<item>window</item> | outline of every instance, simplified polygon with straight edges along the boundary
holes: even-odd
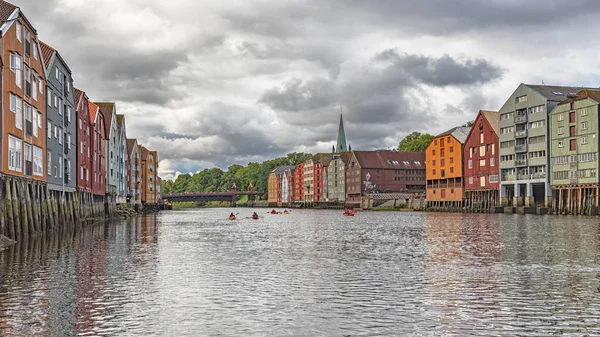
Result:
[[[454,167],[450,167],[450,173],[454,173]]]
[[[485,156],[486,150],[486,149],[485,145],[481,145],[483,146],[480,146],[479,150],[480,152],[480,156]]]
[[[71,170],[71,163],[69,159],[66,160],[65,173],[66,175],[70,176]]]
[[[54,107],[58,107],[58,96],[56,95],[54,95]]]
[[[495,144],[492,144],[491,147],[491,154],[494,155],[495,155]]]
[[[15,102],[16,100],[15,117],[15,127],[21,130],[23,129],[23,116],[22,111],[23,107],[23,103],[20,97],[16,96]]]
[[[33,175],[40,176],[44,175],[43,174],[43,154],[42,149],[34,145],[33,150],[34,161],[33,164]]]
[[[26,29],[24,29],[24,40],[25,38],[24,45],[24,52],[27,57],[29,57],[30,53],[31,45],[30,38],[30,34],[28,30]]]
[[[563,121],[564,119],[564,114],[562,113],[560,114],[558,114],[558,121]]]
[[[25,96],[31,97],[31,69],[26,65],[24,65],[24,71],[25,91]]]
[[[587,130],[588,128],[588,122],[582,122],[581,125],[581,130]]]
[[[486,160],[484,159],[480,159],[479,164],[480,167],[482,167],[486,166]]]
[[[61,144],[62,146],[63,132],[62,128],[58,130],[58,138],[59,144]]]
[[[435,175],[436,173],[436,169],[433,169],[433,173],[431,174]]]
[[[47,151],[47,175],[51,176],[52,174],[52,169],[51,152],[49,151]]]
[[[491,167],[495,166],[495,158],[491,157],[493,158],[490,158],[490,166],[493,166]]]
[[[71,135],[69,134],[67,134],[66,142],[67,142],[68,149],[71,149]]]
[[[84,179],[84,169],[82,165],[80,168],[80,179],[84,180],[82,179]]]
[[[558,96],[562,96],[564,94],[562,92],[558,91],[553,91],[553,94]]]
[[[472,185],[473,183],[473,177],[471,177],[473,176],[469,177],[469,184]]]
[[[472,160],[469,160],[468,163],[468,168],[471,169],[472,167]]]
[[[484,134],[482,131],[480,134],[480,144],[483,144],[484,142]]]
[[[453,164],[454,163],[453,158],[454,157],[450,157],[450,164]]]
[[[576,139],[571,139],[570,142],[570,151],[575,151],[577,147],[577,143]]]
[[[10,66],[11,70],[15,73],[15,81],[16,85],[20,88],[22,87],[22,76],[21,72],[23,68],[22,59],[22,57],[18,54],[11,53],[10,56]]]
[[[564,146],[564,142],[563,141],[559,141],[558,143],[558,147],[561,148],[565,147]]]
[[[449,151],[451,153],[453,153],[453,146],[450,146]]]
[[[542,112],[544,110],[543,107],[545,106],[541,105],[540,106],[536,106],[529,109],[529,112],[530,114],[538,112]]]
[[[63,111],[63,100],[61,97],[58,101],[58,111],[59,115],[61,115],[62,117]]]
[[[558,135],[563,135],[564,133],[564,127],[561,126],[557,128],[557,131]]]
[[[516,97],[516,99],[517,103],[522,102],[526,102],[527,100],[527,96],[525,95],[521,96]]]
[[[588,138],[587,136],[583,136],[582,138],[581,136],[581,144],[584,145],[588,143]]]
[[[67,107],[67,119],[70,123],[71,121],[71,108],[69,107]]]
[[[433,160],[432,163],[433,166],[436,166],[436,160]]]
[[[445,159],[441,159],[440,162],[440,163],[442,167],[445,166]]]
[[[32,107],[32,128],[33,136],[38,137],[38,113],[35,108]]]
[[[545,126],[545,123],[542,119],[541,121],[537,121],[529,123],[529,129],[541,128]]]
[[[487,177],[484,176],[480,177],[480,185],[481,187],[485,187],[486,185],[486,178]]]
[[[47,102],[47,104],[50,108],[52,105],[52,92],[50,88],[48,86],[47,91],[47,98],[46,96]]]
[[[583,116],[587,116],[588,112],[587,113],[587,108],[582,108],[584,109],[579,109],[580,115]]]
[[[16,37],[19,42],[22,42],[22,25],[17,20],[15,29],[16,31]]]
[[[9,163],[8,165],[10,170],[20,172],[22,171],[22,140],[11,135],[8,136],[9,144]]]
[[[38,82],[39,80],[38,87],[39,93],[42,94],[43,92],[43,83],[42,79],[38,77]]]
[[[38,80],[37,73],[33,72],[32,75],[32,79],[31,83],[32,87],[32,95],[33,99],[37,101],[38,94],[37,83],[38,85]]]
[[[38,56],[37,49],[37,45],[34,41],[33,48],[33,56],[35,60],[36,58],[36,61],[38,57],[37,54]]]
[[[78,119],[79,128],[81,131],[82,127],[82,119]]]
[[[62,178],[63,172],[63,161],[62,156],[59,155],[58,158],[58,177],[61,178]]]
[[[59,77],[59,71],[57,66],[55,69],[55,77],[58,81]]]

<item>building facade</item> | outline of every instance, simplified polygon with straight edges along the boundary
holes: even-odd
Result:
[[[463,163],[463,146],[470,131],[470,128],[464,127],[455,127],[433,138],[426,150],[426,163],[427,167],[426,172],[427,186],[426,197],[429,202],[435,202],[441,205],[450,205],[453,203],[462,202],[464,198]]]
[[[478,114],[468,135],[463,146],[465,199],[468,204],[490,207],[496,207],[499,203],[499,171],[498,154],[499,144],[498,133],[499,117],[498,112],[481,110]]]
[[[2,172],[9,175],[30,178],[34,180],[46,181],[47,177],[46,148],[46,80],[45,69],[37,36],[37,32],[18,7],[4,1],[0,1],[0,25],[1,36],[0,45],[2,52],[2,81],[1,92],[2,98],[1,141],[2,151],[0,159]]]
[[[106,164],[107,164],[106,155],[107,142],[106,135],[106,125],[104,120],[104,116],[100,111],[99,107],[93,102],[88,100],[88,108],[90,119],[92,168],[91,172],[92,180],[92,192],[96,199],[103,198],[106,194],[106,185],[107,173]]]
[[[303,202],[312,202],[314,198],[314,162],[312,158],[308,158],[304,163],[303,172]]]
[[[90,116],[88,108],[89,99],[84,92],[75,88],[75,106],[76,116],[75,121],[76,129],[76,144],[75,148],[77,163],[75,170],[77,177],[77,189],[79,192],[92,193],[92,184],[93,176],[92,172],[93,158],[93,154],[91,141],[92,135],[90,124]]]
[[[114,202],[117,198],[117,193],[119,182],[118,174],[119,172],[119,161],[120,141],[118,131],[118,126],[116,118],[116,108],[115,103],[109,102],[95,102],[103,116],[106,130],[106,140],[107,140],[105,156],[106,160],[106,195]]]
[[[510,206],[549,206],[552,202],[552,195],[549,178],[547,174],[549,162],[547,155],[548,151],[548,136],[549,131],[548,114],[560,101],[567,99],[567,95],[575,95],[581,88],[571,87],[520,84],[499,111],[500,117],[499,125],[500,159],[500,195],[502,204]]]
[[[141,204],[141,185],[142,181],[141,172],[141,156],[139,150],[140,149],[136,139],[127,139],[128,162],[127,187],[128,191],[128,195],[131,195],[130,203],[135,204]]]
[[[600,90],[585,89],[569,97],[557,105],[550,113],[550,182],[554,193],[555,201],[554,208],[569,214],[582,214],[584,210],[594,207],[598,207],[599,183],[598,173],[599,165],[598,156],[600,137],[597,136],[599,128],[598,122],[599,116]]]
[[[282,176],[282,180],[281,189],[282,189],[281,196],[281,203],[289,205],[289,204],[293,203],[293,198],[294,186],[293,181],[295,166],[290,166],[292,167],[285,170]]]
[[[116,203],[124,203],[132,197],[128,192],[127,183],[129,170],[128,169],[127,136],[125,118],[122,114],[116,115],[118,135],[117,167],[118,165],[117,174],[117,194]]]
[[[277,203],[278,199],[279,189],[280,183],[279,179],[280,179],[275,171],[273,171],[269,173],[268,180],[268,188],[267,201],[270,205],[271,204]]]
[[[293,186],[293,201],[296,202],[302,202],[304,199],[304,182],[303,178],[304,172],[304,163],[301,163],[296,166],[294,171]]]
[[[426,172],[425,157],[425,153],[421,152],[403,152],[384,150],[376,151],[352,151],[346,166],[346,204],[360,204],[363,196],[368,194],[379,193],[402,193],[419,194],[425,192],[425,176]]]
[[[344,203],[346,195],[345,182],[346,163],[350,154],[349,152],[345,152],[334,156],[327,168],[327,177],[326,182],[327,186],[325,199],[327,202],[340,203]]]
[[[40,42],[47,80],[46,93],[46,110],[48,135],[47,140],[47,163],[53,167],[48,169],[47,184],[50,190],[65,192],[72,192],[76,190],[78,177],[77,166],[77,132],[75,120],[76,104],[71,71],[62,57],[55,49],[44,43]]]

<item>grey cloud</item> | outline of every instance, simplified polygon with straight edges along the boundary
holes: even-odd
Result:
[[[293,78],[282,85],[282,88],[272,88],[265,91],[260,100],[261,103],[264,103],[276,110],[281,110],[295,112],[323,108],[331,106],[335,103],[336,97],[336,90],[333,82],[325,79],[315,79],[307,81],[303,81],[297,78]]]

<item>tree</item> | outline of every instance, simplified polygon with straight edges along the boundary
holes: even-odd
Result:
[[[470,120],[472,121],[469,121],[465,124],[462,125],[462,127],[472,127],[474,123],[474,120]]]
[[[398,147],[398,151],[403,152],[423,152],[427,147],[430,143],[434,137],[430,134],[426,133],[425,135],[415,131],[408,135],[400,142]]]

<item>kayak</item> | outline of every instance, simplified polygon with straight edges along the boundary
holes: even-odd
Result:
[[[343,215],[346,216],[353,216],[357,213],[355,212],[344,212]]]
[[[236,220],[236,219],[235,215],[234,217],[229,217],[229,220]]]
[[[283,214],[290,214],[290,212],[283,212]]]

